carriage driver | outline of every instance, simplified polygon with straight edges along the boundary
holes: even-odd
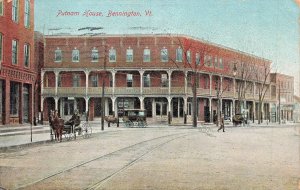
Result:
[[[79,136],[81,133],[80,121],[80,117],[78,113],[78,110],[75,110],[74,113],[70,119],[63,124],[68,125],[75,126],[75,131],[78,131]]]

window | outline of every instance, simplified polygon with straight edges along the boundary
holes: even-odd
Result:
[[[168,87],[168,79],[167,74],[161,74],[161,86],[164,87]]]
[[[143,57],[143,61],[146,62],[150,62],[151,60],[151,54],[150,49],[146,48],[147,49],[144,49]]]
[[[10,115],[13,116],[18,116],[19,110],[19,84],[14,82],[11,82],[10,87]]]
[[[219,81],[219,79],[216,79],[215,82],[215,90],[219,90],[220,86]]]
[[[58,77],[58,87],[62,87],[62,75],[59,74]]]
[[[97,49],[96,48],[95,46],[92,50],[91,59],[92,57],[92,62],[98,62],[99,58],[99,53]]]
[[[196,64],[199,65],[200,63],[200,53],[196,53]]]
[[[3,16],[3,12],[4,8],[3,7],[4,3],[2,2],[5,0],[0,0],[0,16]]]
[[[73,77],[73,87],[79,87],[80,85],[80,78],[78,74],[74,74]]]
[[[55,61],[56,62],[61,62],[62,60],[62,52],[58,47],[55,51],[55,59],[54,57]]]
[[[116,62],[116,51],[112,46],[111,49],[109,51],[109,62]]]
[[[144,87],[150,87],[150,74],[147,74],[143,76],[144,78]]]
[[[210,85],[210,80],[208,76],[205,77],[204,89],[208,89]]]
[[[225,89],[227,87],[227,91],[231,91],[231,85],[229,84],[234,84],[232,83],[234,82],[231,83],[231,81],[229,78],[227,81],[227,85],[226,84]],[[250,83],[250,88],[252,92],[252,87]],[[226,79],[225,78],[225,80],[226,80]]]
[[[191,63],[191,51],[189,49],[187,52],[187,62],[190,63]]]
[[[79,61],[80,57],[79,59],[80,54],[79,56],[79,51],[80,50],[76,49],[76,46],[74,50],[72,50],[72,62],[79,62]]]
[[[74,113],[74,100],[68,100],[64,99],[63,104],[64,108],[63,106],[63,111],[64,115],[73,115]]]
[[[276,87],[275,86],[271,86],[271,95],[272,97],[276,97]]]
[[[129,49],[126,50],[126,62],[133,62],[133,49],[130,49],[130,46]]]
[[[18,41],[16,40],[12,40],[12,64],[17,64],[18,62]]]
[[[19,5],[19,1],[17,0],[12,0],[12,19],[14,22],[18,22],[18,15]]]
[[[218,62],[218,58],[216,56],[214,59],[214,67],[217,68],[219,67]]]
[[[222,70],[224,67],[223,63],[223,59],[221,58],[219,58],[219,65]]]
[[[127,87],[133,87],[133,75],[131,74],[127,74]]]
[[[155,104],[156,110],[156,115],[159,116],[166,116],[167,114],[167,103],[165,102],[156,102],[156,106]]]
[[[30,59],[30,48],[29,44],[25,44],[24,47],[24,65],[25,67],[29,67]]]
[[[180,47],[176,49],[176,61],[178,62],[182,62],[182,50]]]
[[[91,87],[98,87],[98,75],[92,75],[91,78]]]
[[[212,67],[212,56],[208,55],[205,55],[204,57],[204,61],[205,65],[210,67],[211,65]]]
[[[110,75],[108,76],[109,80],[109,87],[113,87],[113,79],[112,75]]]
[[[3,46],[3,36],[1,32],[0,35],[0,61],[2,61],[3,57],[2,59],[3,55],[3,50],[2,52]]]
[[[192,76],[191,75],[187,75],[186,80],[187,78],[187,83],[188,87],[191,87],[192,81]]]
[[[30,25],[30,0],[25,0],[25,4],[24,17],[24,26],[28,28]]]
[[[165,48],[164,47],[161,51],[161,62],[168,62],[168,50]]]

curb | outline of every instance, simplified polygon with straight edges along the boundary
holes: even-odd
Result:
[[[34,146],[43,144],[47,144],[54,141],[49,140],[42,140],[40,141],[39,141],[28,143],[18,145],[14,145],[5,147],[0,147],[0,151],[2,152],[6,152],[12,150],[18,149],[27,148]]]

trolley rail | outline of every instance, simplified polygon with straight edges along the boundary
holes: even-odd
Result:
[[[120,154],[125,153],[129,155],[128,161],[119,167],[115,169],[115,171],[108,173],[103,177],[95,181],[95,176],[91,175],[84,175],[78,187],[75,188],[84,189],[96,189],[98,188],[107,181],[112,178],[119,173],[124,171],[136,163],[140,160],[147,155],[163,146],[168,143],[177,139],[182,138],[189,135],[194,133],[188,132],[183,132],[185,133],[180,133],[162,136],[143,141],[120,149],[110,153],[96,157],[86,161],[77,164],[46,176],[30,183],[28,183],[18,187],[17,189],[42,189],[45,184],[51,184],[51,189],[59,188],[59,186],[53,187],[54,184],[67,184],[73,182],[72,178],[67,179],[61,176],[76,176],[77,173],[81,171],[87,172],[86,169],[90,164],[99,165],[103,164],[111,159],[118,158]],[[93,183],[89,182],[93,181]]]

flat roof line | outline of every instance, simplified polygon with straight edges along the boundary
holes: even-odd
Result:
[[[255,58],[272,63],[272,61],[268,59],[252,54],[239,50],[232,48],[219,44],[202,39],[198,37],[188,35],[184,34],[168,33],[159,33],[155,34],[108,34],[90,35],[92,36],[86,35],[45,35],[45,38],[75,38],[73,37],[80,38],[92,38],[107,37],[105,38],[112,37],[158,37],[183,37],[192,39],[204,43],[227,50],[238,53],[242,54]]]

